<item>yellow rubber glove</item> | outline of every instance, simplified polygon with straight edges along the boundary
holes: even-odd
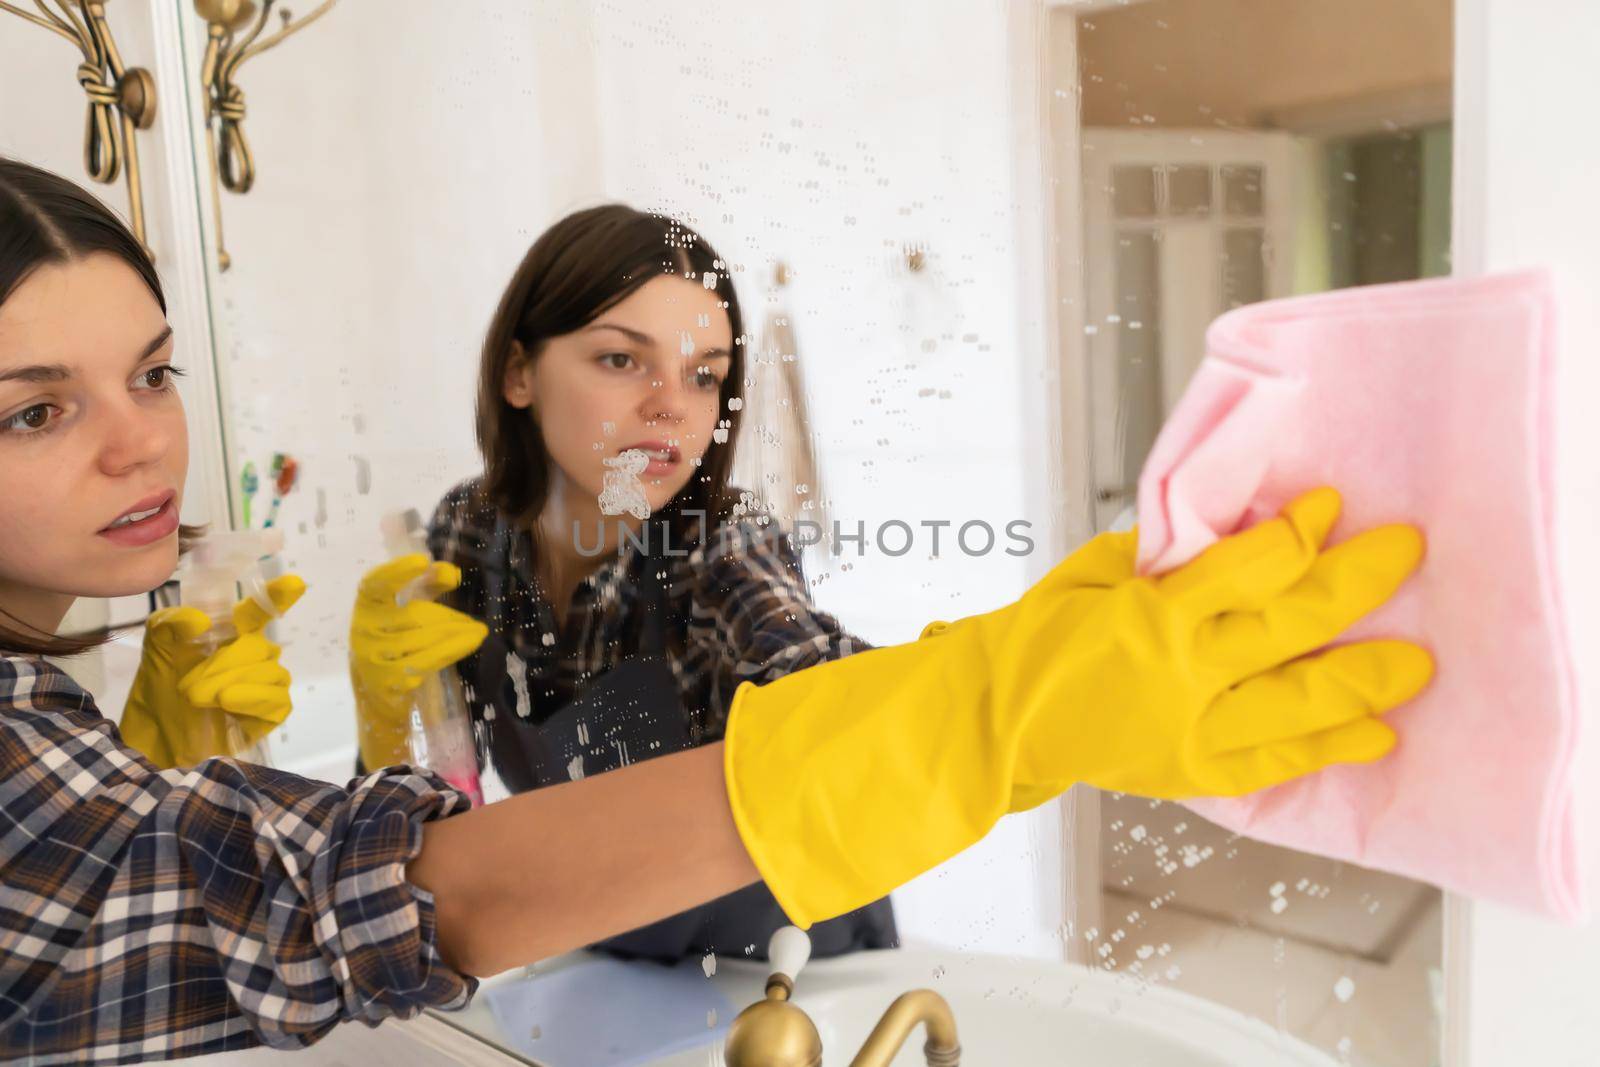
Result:
[[[1374,761],[1390,751],[1395,735],[1377,716],[1418,694],[1432,676],[1432,659],[1421,647],[1401,641],[1363,642],[1309,656],[1390,597],[1421,561],[1422,539],[1412,526],[1384,526],[1321,550],[1341,508],[1338,493],[1326,488],[1299,497],[1281,516],[1218,543],[1194,561],[1156,579],[1134,575],[1134,534],[1105,534],[1090,542],[1005,609],[930,628],[912,644],[867,651],[735,693],[726,738],[726,779],[735,820],[753,860],[790,918],[804,926],[860,907],[978,841],[1004,813],[1026,809],[1079,783],[1163,798],[1240,794],[1268,787],[1335,763]]]
[[[124,740],[161,768],[190,766],[210,757],[237,755],[228,727],[230,717],[239,728],[243,742],[240,751],[258,742],[284,721],[293,707],[289,696],[290,673],[277,661],[281,649],[260,632],[272,618],[252,599],[240,601],[231,612],[237,635],[207,656],[199,639],[212,627],[207,614],[193,607],[160,608],[147,619],[140,664],[119,725]],[[284,575],[267,583],[266,590],[280,616],[303,595],[306,585],[297,575]]]
[[[489,632],[483,623],[459,611],[432,602],[432,598],[458,587],[462,574],[453,564],[431,561],[426,554],[418,553],[395,558],[370,570],[361,581],[353,609],[350,636],[351,677],[356,702],[361,758],[368,770],[410,762],[410,714],[413,694],[427,675],[453,665],[479,648]],[[401,606],[396,597],[422,578],[416,597]]]

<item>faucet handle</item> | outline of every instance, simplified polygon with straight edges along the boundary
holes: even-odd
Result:
[[[812,945],[807,934],[793,925],[777,930],[768,944],[768,958],[773,969],[767,980],[764,998],[744,1010],[732,1023],[724,1046],[723,1061],[728,1067],[822,1067],[822,1047],[819,1032],[807,1015],[790,1001],[794,991],[794,979],[809,959]]]
[[[781,975],[787,977],[792,984],[809,960],[813,948],[808,935],[796,926],[790,925],[778,929],[769,941],[768,956],[774,976]]]

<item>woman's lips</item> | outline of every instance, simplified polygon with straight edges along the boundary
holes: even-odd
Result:
[[[114,543],[124,547],[142,547],[159,541],[173,534],[180,525],[175,494],[169,493],[152,514],[148,514],[136,521],[114,524],[99,531],[99,535]],[[127,514],[137,514],[150,509],[136,507]]]
[[[642,473],[648,475],[664,475],[672,472],[682,462],[681,453],[677,447],[651,442],[632,445],[621,452],[640,452],[648,458],[647,466]]]

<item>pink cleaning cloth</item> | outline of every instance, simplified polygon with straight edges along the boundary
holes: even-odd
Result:
[[[1575,826],[1574,759],[1579,710],[1554,545],[1554,298],[1543,271],[1365,287],[1248,306],[1223,315],[1208,330],[1206,357],[1154,445],[1137,489],[1141,572],[1162,573],[1191,559],[1216,540],[1274,515],[1302,491],[1328,484],[1341,491],[1345,507],[1329,545],[1381,523],[1419,524],[1428,542],[1423,567],[1394,598],[1339,639],[1398,637],[1417,640],[1435,654],[1437,676],[1421,697],[1386,716],[1400,738],[1394,752],[1374,765],[1343,765],[1251,796],[1190,802],[1200,815],[1249,837],[1414,877],[1465,894],[1577,922],[1587,915]]]

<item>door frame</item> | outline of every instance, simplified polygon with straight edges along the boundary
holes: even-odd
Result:
[[[1223,161],[1259,165],[1266,179],[1260,225],[1265,234],[1265,291],[1268,299],[1290,295],[1294,286],[1294,258],[1277,250],[1294,246],[1301,183],[1300,162],[1294,135],[1279,131],[1233,131],[1180,128],[1130,129],[1079,127],[1083,156],[1081,201],[1086,261],[1098,267],[1085,273],[1086,297],[1084,330],[1088,362],[1088,397],[1077,418],[1088,421],[1093,459],[1093,507],[1097,529],[1107,528],[1118,512],[1133,504],[1133,486],[1122,484],[1122,458],[1110,437],[1113,427],[1103,426],[1089,412],[1113,410],[1116,399],[1119,326],[1108,315],[1116,308],[1115,246],[1120,229],[1156,230],[1186,227],[1217,229],[1227,222],[1220,218],[1117,220],[1105,200],[1118,166],[1223,165]],[[1202,352],[1176,352],[1169,347],[1163,350],[1163,396],[1169,398],[1187,384],[1169,381],[1173,363],[1197,363]],[[1209,275],[1209,305],[1220,312],[1222,292],[1221,274]],[[1156,324],[1164,327],[1177,312],[1177,301],[1161,301]],[[1165,279],[1169,256],[1163,255],[1158,266],[1158,279]]]

